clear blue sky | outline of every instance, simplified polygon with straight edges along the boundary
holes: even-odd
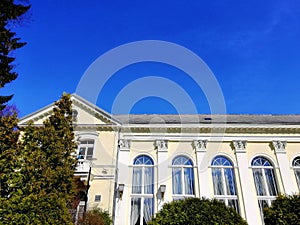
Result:
[[[225,98],[228,113],[267,114],[300,114],[300,89],[300,4],[299,0],[232,1],[228,0],[220,1],[153,1],[65,0],[31,0],[31,20],[17,30],[19,36],[29,44],[15,53],[17,60],[17,70],[20,74],[16,81],[5,87],[5,93],[15,93],[14,99],[9,103],[17,105],[22,117],[58,99],[63,92],[74,93],[81,77],[92,62],[108,50],[129,42],[143,40],[162,40],[176,43],[190,49],[203,59],[213,72],[218,80]],[[123,69],[115,75],[103,89],[97,105],[110,112],[114,99],[123,87],[136,79],[146,76],[159,76],[167,78],[179,84],[190,95],[196,106],[199,113],[209,113],[209,108],[205,97],[199,88],[182,72],[172,67],[157,63],[140,63]],[[162,98],[153,97],[142,99],[132,109],[131,113],[176,113],[176,107]]]

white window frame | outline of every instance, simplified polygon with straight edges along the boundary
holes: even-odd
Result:
[[[238,212],[239,212],[239,204],[238,199],[236,182],[235,175],[234,167],[231,161],[227,157],[220,155],[221,156],[216,156],[212,161],[213,164],[214,160],[220,157],[224,158],[225,159],[231,164],[230,166],[226,165],[211,165],[212,179],[213,177],[213,170],[216,169],[221,169],[221,176],[223,191],[224,195],[218,195],[214,194],[214,198],[215,198],[224,202],[226,206],[229,206],[228,200],[236,200],[237,204],[237,208],[233,208]],[[235,195],[231,195],[227,193],[227,189],[228,189],[225,177],[225,169],[230,169],[232,170],[234,186],[234,192],[236,193]],[[215,191],[215,184],[213,179],[213,185]]]
[[[79,161],[80,159],[83,160],[91,160],[93,158],[95,149],[95,140],[90,138],[85,138],[80,140],[80,145],[79,143],[78,148],[77,154]],[[85,153],[84,155],[80,155],[80,152],[81,148],[85,148]],[[92,155],[88,155],[88,149],[91,148],[92,148]],[[87,142],[88,143],[83,143],[83,142]],[[89,143],[90,142],[92,143]],[[82,156],[84,157],[81,157]]]
[[[295,177],[298,187],[298,188],[300,192],[300,156],[298,156],[294,158],[292,163],[292,167],[294,171]],[[298,173],[299,175],[296,174]]]
[[[132,188],[131,193],[130,198],[131,196],[130,203],[130,210],[132,210],[132,206],[131,203],[133,198],[137,198],[140,199],[141,203],[140,214],[141,221],[140,219],[140,225],[143,225],[144,211],[144,200],[149,198],[152,199],[153,203],[153,213],[152,217],[155,213],[155,209],[154,186],[154,168],[155,168],[153,159],[150,156],[146,155],[140,155],[136,157],[134,161],[140,157],[145,156],[150,158],[152,163],[152,165],[142,164],[133,164],[132,167],[133,168],[132,172],[132,176],[134,176],[134,168],[141,168],[142,179],[141,182],[141,193],[132,193],[133,191],[133,185]],[[152,168],[153,184],[152,182],[153,188],[152,186],[153,193],[151,194],[145,194],[145,168]],[[130,225],[131,223],[131,213],[129,217],[130,219]]]
[[[271,206],[272,203],[276,198],[278,194],[278,187],[275,172],[275,168],[272,163],[269,159],[263,156],[256,156],[256,157],[252,159],[251,163],[252,173],[258,201],[259,207],[261,214],[262,220],[263,222],[263,208],[264,208],[262,203],[263,201],[267,203],[268,206]],[[266,191],[266,195],[262,196],[258,195],[256,187],[256,183],[254,177],[254,169],[259,169],[262,175],[263,183],[264,188]],[[265,173],[266,168],[267,169],[271,169],[273,174],[275,191],[276,192],[276,196],[270,195],[270,192]],[[254,166],[253,164],[254,160],[259,159],[257,158],[261,158],[267,161],[270,165],[271,166]]]
[[[170,166],[172,169],[172,196],[173,200],[178,200],[186,198],[195,197],[195,173],[194,168],[195,168],[193,162],[190,157],[183,155],[179,155],[175,157],[174,157],[172,161],[172,165]],[[194,194],[186,194],[185,186],[184,173],[184,169],[187,168],[192,168],[193,176],[193,192]],[[174,169],[179,167],[181,175],[181,180],[182,194],[174,194],[173,191],[174,180],[173,179],[173,169]],[[173,165],[174,160],[179,157],[184,157],[188,159],[191,163],[193,165]]]

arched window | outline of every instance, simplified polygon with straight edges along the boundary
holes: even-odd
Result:
[[[292,164],[296,178],[299,190],[300,190],[300,156],[299,156],[294,159]]]
[[[145,155],[142,155],[137,157],[134,161],[133,168],[132,188],[131,201],[131,225],[143,225],[150,221],[154,211],[154,165],[153,161],[150,157]]]
[[[259,156],[253,159],[251,164],[252,168],[255,185],[258,198],[259,208],[260,206],[261,213],[263,212],[263,208],[267,206],[270,206],[272,201],[275,200],[278,193],[277,188],[276,181],[274,173],[274,168],[270,161],[263,157]]]
[[[178,199],[186,197],[191,197],[195,195],[194,190],[194,177],[193,164],[191,160],[187,157],[183,156],[179,156],[175,158],[174,157],[172,164],[172,179],[173,199]]]
[[[232,163],[225,157],[221,156],[218,156],[213,159],[211,166],[212,168],[212,174],[215,198],[220,200],[224,202],[227,206],[229,206],[233,208],[238,212],[239,210],[238,205],[238,201],[236,187],[234,173],[234,171]]]

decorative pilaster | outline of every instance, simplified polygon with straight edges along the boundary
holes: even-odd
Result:
[[[159,153],[160,152],[167,152],[168,148],[168,144],[167,140],[156,140],[155,142],[155,146]]]
[[[246,151],[247,141],[243,140],[234,140],[233,142],[232,140],[232,145],[233,149],[235,152],[236,153],[246,153]]]
[[[198,190],[194,190],[196,191],[196,197],[200,197],[198,196],[209,198],[211,197],[210,188],[210,186],[206,184],[208,183],[206,182],[200,182],[202,181],[207,181],[209,180],[209,176],[210,170],[206,169],[209,167],[209,162],[207,152],[207,140],[193,140],[192,145],[195,151],[197,167],[199,183],[197,184],[199,185]]]
[[[287,142],[285,141],[284,141],[275,140],[271,142],[271,145],[274,150],[276,154],[281,153],[286,153],[286,150],[285,150]]]
[[[194,149],[195,149],[196,152],[206,152],[207,142],[207,140],[194,140],[192,144]]]
[[[166,182],[170,177],[171,170],[170,170],[168,162],[168,141],[166,140],[156,140],[154,144],[157,151],[157,172],[158,170],[157,177],[157,184],[159,188],[160,186],[161,185],[166,185]],[[158,205],[158,210],[160,210],[165,202],[170,201],[168,194],[165,194],[164,198],[163,199],[161,195],[158,195],[157,201]],[[165,189],[169,190],[173,187],[171,187],[167,185]]]
[[[278,166],[279,166],[279,171],[277,168],[276,172],[279,173],[282,180],[283,192],[286,194],[291,195],[298,192],[298,187],[294,184],[297,182],[292,182],[294,178],[295,177],[292,177],[290,172],[288,168],[290,167],[289,162],[289,160],[287,156],[286,151],[287,142],[285,141],[277,140],[273,140],[270,144],[272,150],[274,150]]]
[[[124,139],[120,139],[118,144],[119,146],[120,151],[130,151],[130,140]]]
[[[252,177],[251,170],[249,170],[249,165],[248,158],[246,150],[247,144],[247,140],[233,140],[231,144],[232,149],[235,153],[238,170],[237,170],[239,178],[239,185],[241,188],[241,198],[239,198],[240,204],[244,208],[241,208],[242,212],[241,213],[247,221],[249,225],[261,225],[262,223],[260,216],[260,211],[257,203],[257,199],[252,197],[256,195],[256,190],[254,184],[255,183],[248,180]]]

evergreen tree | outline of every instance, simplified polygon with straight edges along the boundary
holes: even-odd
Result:
[[[30,122],[22,131],[22,138],[19,147],[18,160],[21,167],[15,171],[17,179],[20,185],[11,197],[9,197],[4,209],[5,213],[0,213],[0,220],[2,224],[35,225],[45,224],[54,225],[58,224],[63,225],[72,224],[71,214],[69,212],[69,207],[73,198],[74,186],[73,180],[76,163],[75,152],[76,146],[74,139],[72,120],[72,113],[70,95],[64,94],[62,99],[55,103],[52,115],[44,121],[43,126],[36,126]]]
[[[12,23],[14,23],[17,21],[29,10],[30,6],[20,4],[16,4],[14,0],[1,0],[0,3],[0,88],[4,88],[5,84],[9,83],[17,78],[18,74],[14,70],[13,63],[15,59],[12,55],[12,52],[17,49],[22,47],[27,43],[20,42],[20,38],[16,37],[16,33],[10,29]],[[5,107],[5,103],[9,101],[12,97],[12,95],[8,96],[0,96],[0,111]]]

